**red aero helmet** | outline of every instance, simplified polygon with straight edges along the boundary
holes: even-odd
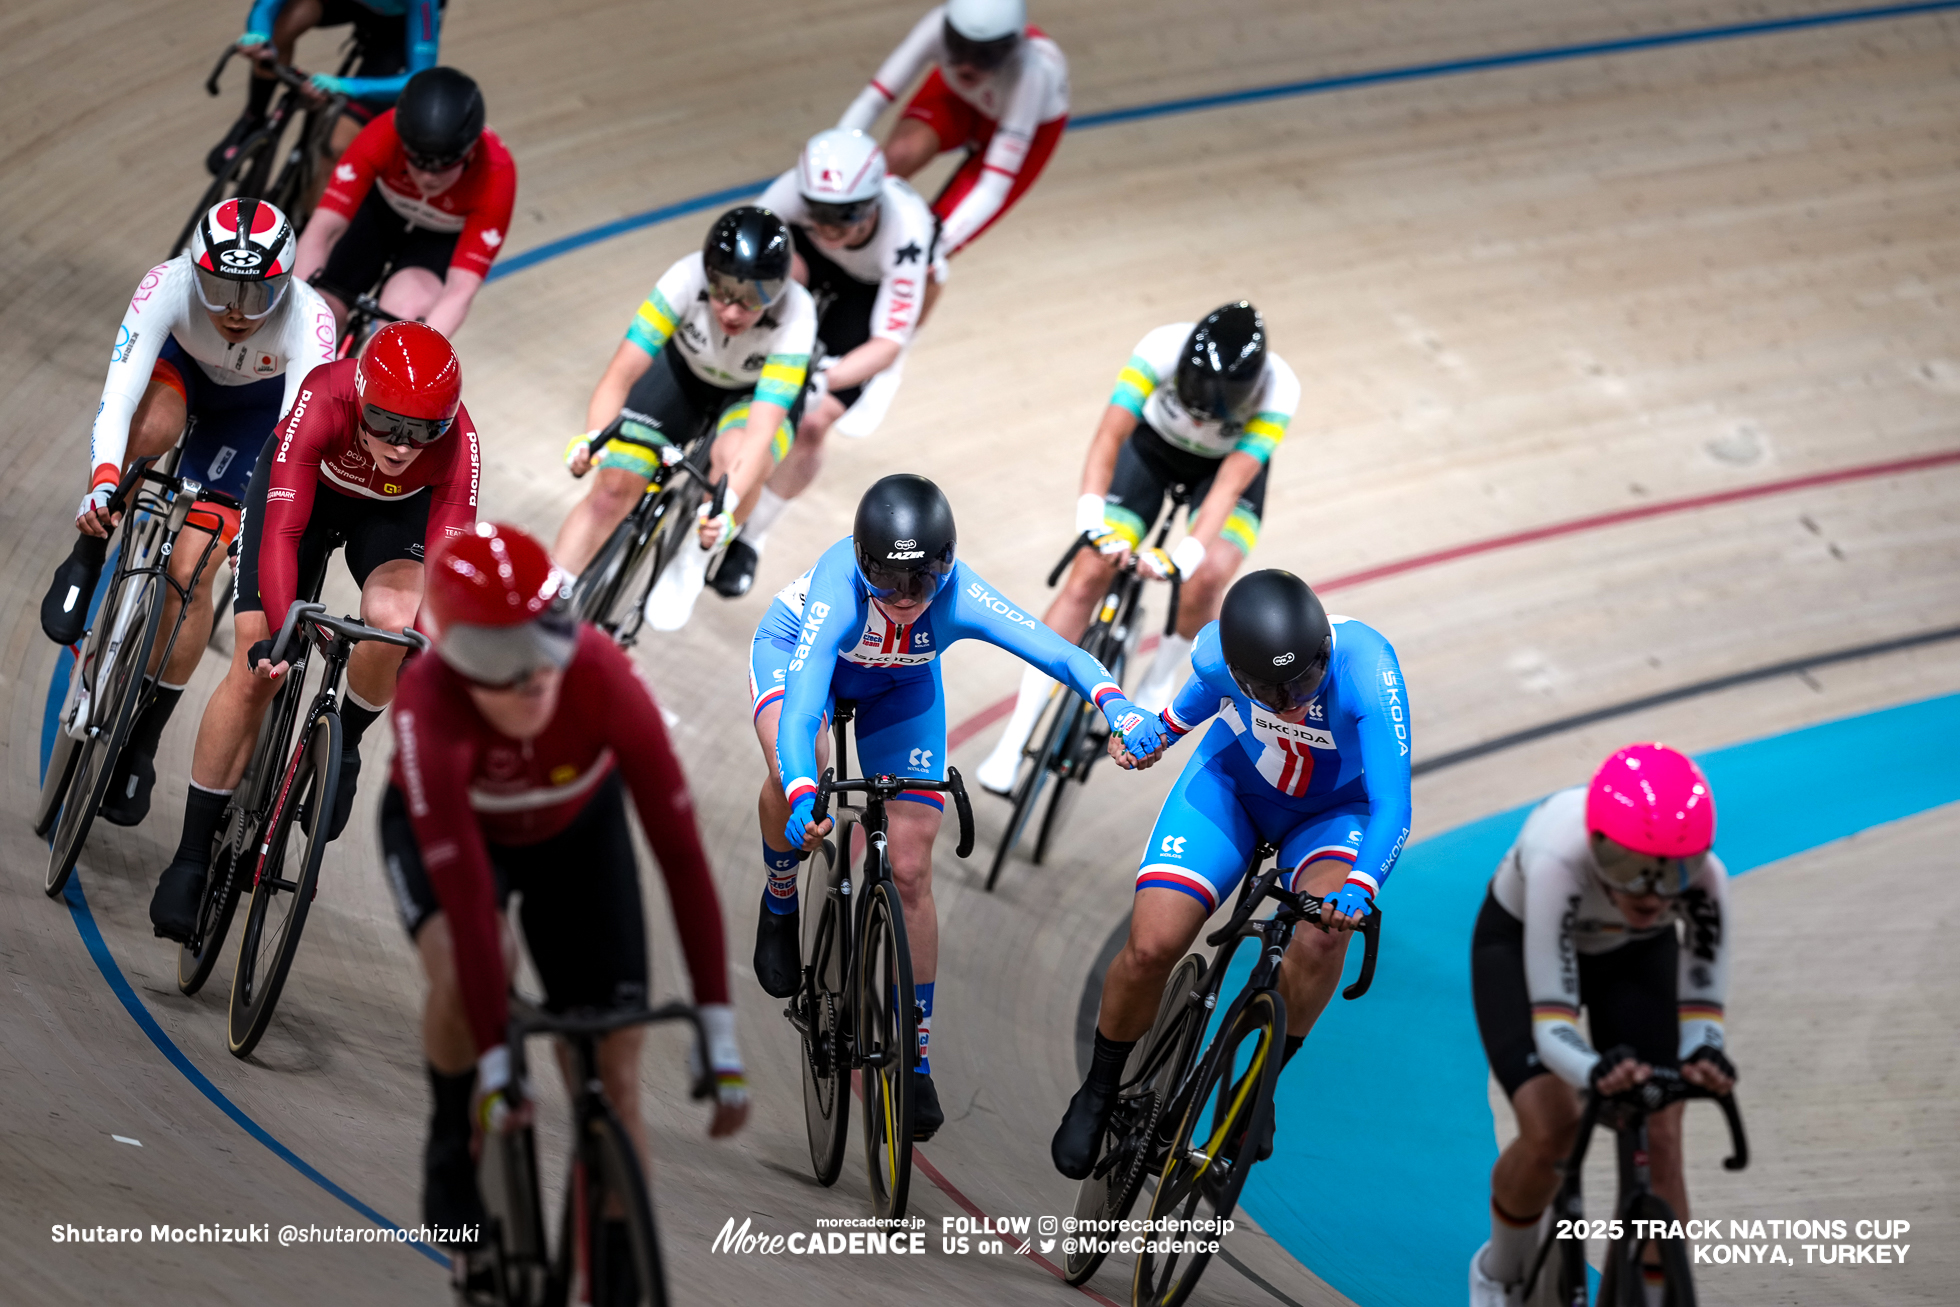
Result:
[[[389,323],[374,334],[359,357],[355,379],[356,393],[362,407],[362,422],[370,434],[391,444],[429,446],[448,432],[460,405],[460,365],[450,344],[440,331],[419,322]]]
[[[490,686],[514,685],[546,667],[564,668],[570,661],[577,643],[577,625],[571,613],[564,575],[554,566],[543,544],[522,529],[506,524],[479,522],[468,532],[440,543],[428,562],[424,598],[436,628],[436,649],[443,661],[470,680]]]
[[[1585,812],[1588,829],[1635,853],[1662,858],[1686,858],[1705,853],[1712,845],[1715,829],[1715,804],[1705,774],[1683,753],[1659,743],[1639,743],[1623,748],[1608,758],[1591,779]]]

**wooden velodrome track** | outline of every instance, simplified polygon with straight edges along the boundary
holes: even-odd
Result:
[[[663,1230],[680,1301],[1023,1303],[1074,1295],[1023,1256],[808,1261],[709,1254],[727,1217],[781,1233],[866,1210],[857,1140],[836,1189],[808,1181],[792,1038],[746,969],[757,889],[753,795],[762,769],[747,723],[743,657],[766,597],[840,533],[864,484],[897,468],[938,478],[961,516],[963,558],[1030,606],[1067,532],[1081,450],[1129,346],[1148,328],[1250,295],[1306,386],[1301,415],[1277,457],[1258,561],[1324,581],[1554,523],[1730,492],[1766,491],[1427,564],[1333,589],[1334,603],[1392,638],[1408,675],[1419,763],[1531,727],[1742,672],[1952,626],[1960,609],[1959,463],[1959,382],[1960,14],[1933,12],[1540,61],[1213,108],[1073,132],[1035,192],[962,259],[882,430],[834,449],[823,479],[775,533],[752,599],[703,602],[689,630],[642,645],[641,663],[672,713],[723,890],[758,1111],[738,1141],[710,1146],[665,1041],[647,1061]],[[44,852],[28,831],[53,654],[35,618],[48,570],[65,548],[112,324],[204,182],[198,161],[237,107],[205,98],[199,82],[237,25],[233,6],[16,3],[0,16],[0,218],[0,527],[4,1015],[0,1013],[0,1299],[23,1302],[430,1302],[444,1276],[409,1248],[54,1245],[51,1224],[373,1224],[336,1193],[413,1226],[425,1114],[417,972],[362,823],[334,851],[278,1021],[249,1064],[223,1052],[225,976],[186,1001],[145,905],[175,839],[197,710],[221,668],[209,657],[164,743],[155,811],[136,831],[97,827],[70,908],[38,893]],[[1698,1215],[1911,1219],[1905,1267],[1697,1267],[1710,1300],[1758,1303],[1949,1301],[1955,1242],[1955,844],[1960,811],[1946,806],[1738,880],[1731,1027],[1758,1158],[1739,1176],[1720,1171],[1718,1126],[1691,1114],[1691,1180]],[[614,219],[775,174],[837,113],[915,13],[895,3],[680,6],[454,0],[444,58],[478,76],[522,171],[513,255]],[[1077,1078],[1076,1017],[1095,957],[1125,914],[1136,850],[1173,771],[1100,776],[1048,870],[1015,865],[990,897],[943,840],[937,879],[945,939],[933,1061],[950,1119],[912,1190],[935,1250],[942,1216],[1066,1213],[1073,1191],[1049,1166],[1046,1141]],[[1034,6],[1072,59],[1076,114],[1355,73],[1827,12],[1819,0],[1324,2]],[[576,250],[487,286],[457,342],[487,449],[485,513],[550,533],[577,493],[558,455],[639,296],[706,224],[695,214]],[[1416,783],[1417,840],[1577,781],[1617,743],[1656,736],[1697,751],[1960,690],[1955,645],[1937,641],[1702,693],[1429,772]],[[1371,1263],[1375,1301],[1456,1302],[1476,1235],[1408,1253],[1395,1232],[1435,1216],[1424,1189],[1321,1226],[1289,1252],[1257,1229],[1236,1234],[1198,1293],[1203,1303],[1329,1303]],[[1281,1155],[1335,1186],[1385,1143],[1333,1101],[1280,1126]],[[946,659],[950,722],[969,722],[1011,692],[1019,673],[1003,654],[963,646]],[[1381,1030],[1307,1051],[1431,1072],[1423,1030]],[[650,898],[661,988],[685,986],[657,888]],[[1776,482],[1918,458],[1906,469],[1777,489]],[[1116,1258],[1090,1287],[1122,1300],[1128,1263]],[[375,802],[385,739],[371,745],[363,812]],[[969,770],[992,738],[983,730],[952,749]],[[1818,794],[1859,757],[1819,758]],[[1414,874],[1390,886],[1387,909],[1426,892]],[[980,801],[982,848],[999,833],[1000,804]]]

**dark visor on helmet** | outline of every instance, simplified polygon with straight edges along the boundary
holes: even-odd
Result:
[[[1644,854],[1628,848],[1596,831],[1592,844],[1595,860],[1603,877],[1615,888],[1634,896],[1657,895],[1663,897],[1673,897],[1683,892],[1705,855],[1686,859]]]
[[[920,602],[935,596],[943,578],[951,571],[952,563],[936,560],[921,567],[902,567],[860,564],[860,571],[869,592],[881,601]]]
[[[1323,680],[1328,664],[1327,650],[1323,649],[1319,656],[1310,661],[1294,676],[1288,679],[1252,679],[1235,667],[1230,668],[1235,682],[1251,699],[1274,712],[1284,714],[1295,710],[1311,701]]]
[[[441,439],[453,425],[454,418],[422,418],[397,414],[367,403],[363,406],[362,421],[369,433],[389,444],[399,447],[412,446],[420,447],[430,445]]]
[[[219,314],[235,310],[251,321],[265,318],[278,306],[290,281],[290,274],[284,274],[260,279],[244,280],[224,277],[200,267],[195,267],[197,294],[207,311]]]
[[[475,147],[473,143],[459,154],[447,155],[425,153],[413,150],[404,145],[403,154],[408,164],[413,168],[423,172],[434,173],[446,171],[461,164],[468,158],[470,151]]]
[[[577,623],[568,611],[547,613],[534,620],[506,628],[457,624],[444,630],[438,649],[443,660],[466,679],[486,688],[503,689],[520,685],[542,670],[566,668],[575,652],[578,638]]]
[[[947,21],[944,27],[943,39],[949,63],[982,71],[993,71],[1005,63],[1012,54],[1020,38],[1019,34],[1012,34],[989,41],[975,41],[963,35]]]
[[[862,200],[840,203],[819,201],[805,197],[805,204],[810,224],[827,227],[848,227],[857,225],[871,212],[878,202],[876,196]]]
[[[738,305],[752,311],[758,311],[767,307],[780,297],[786,284],[785,280],[754,281],[733,277],[711,269],[708,271],[709,295],[715,302]]]

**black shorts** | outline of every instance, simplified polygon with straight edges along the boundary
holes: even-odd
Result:
[[[650,479],[660,464],[654,451],[662,444],[683,445],[714,430],[724,421],[737,421],[731,410],[746,407],[754,397],[753,387],[727,388],[704,381],[692,372],[671,342],[655,354],[647,371],[632,385],[619,416],[654,433],[648,437],[625,425],[593,452],[596,466],[621,468]],[[801,415],[807,388],[797,396],[778,431],[774,456],[778,462],[786,453]]]
[[[460,232],[439,232],[417,226],[398,215],[387,203],[378,180],[370,188],[346,230],[339,236],[314,284],[349,305],[401,269],[411,267],[425,268],[439,279],[445,278]]]
[[[809,271],[809,289],[817,309],[817,357],[840,358],[866,342],[871,337],[871,318],[881,286],[876,283],[866,283],[852,276],[828,257],[802,227],[791,226],[797,251],[804,259]],[[863,390],[861,385],[831,392],[847,409],[856,402]],[[932,255],[928,253],[925,264],[930,268]]]
[[[344,561],[357,584],[362,586],[376,568],[395,559],[422,562],[432,492],[426,489],[397,500],[376,500],[345,495],[321,483],[316,490],[311,514],[298,546],[299,598],[316,596],[330,551],[344,544]],[[263,612],[259,583],[261,536],[271,464],[280,441],[268,438],[261,452],[243,501],[233,608],[238,612]],[[284,613],[270,616],[275,628],[284,620]]]
[[[646,936],[636,861],[627,822],[623,783],[617,770],[597,790],[568,828],[540,842],[521,846],[487,844],[501,910],[513,891],[521,895],[519,921],[528,951],[546,990],[546,1009],[557,1013],[579,1008],[609,1009],[644,1005],[648,979]],[[412,939],[441,906],[427,875],[401,791],[391,784],[383,799],[380,828],[383,854],[405,928]]]
[[[1600,954],[1578,954],[1580,997],[1593,1047],[1602,1052],[1620,1045],[1631,1046],[1639,1059],[1657,1067],[1678,1066],[1679,1022],[1677,1007],[1678,938],[1671,928]],[[1524,926],[1488,893],[1472,934],[1472,996],[1479,1028],[1490,1065],[1509,1097],[1535,1075],[1549,1073],[1535,1052],[1531,1004],[1524,970]]]
[[[1194,522],[1223,460],[1204,457],[1173,446],[1145,422],[1139,421],[1131,437],[1121,446],[1111,484],[1105,495],[1107,522],[1131,540],[1132,545],[1141,544],[1158,519],[1165,498],[1175,486],[1188,489],[1187,518]],[[1248,555],[1259,532],[1270,466],[1268,461],[1242,493],[1221,534]]]

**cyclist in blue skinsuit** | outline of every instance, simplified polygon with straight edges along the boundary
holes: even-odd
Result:
[[[1329,897],[1328,930],[1297,932],[1279,977],[1288,1016],[1287,1059],[1296,1052],[1338,983],[1350,932],[1368,915],[1409,834],[1410,803],[1408,699],[1393,649],[1379,633],[1352,618],[1328,618],[1309,586],[1290,573],[1270,568],[1244,577],[1225,595],[1220,617],[1195,636],[1192,675],[1162,717],[1174,739],[1218,714],[1160,811],[1140,867],[1128,941],[1105,979],[1092,1066],[1051,1143],[1052,1158],[1064,1176],[1084,1178],[1095,1160],[1129,1053],[1153,1022],[1168,973],[1191,947],[1207,919],[1235,890],[1260,839],[1277,844],[1279,865],[1294,867],[1290,889]],[[1271,1151],[1270,1121],[1258,1156]]]
[[[333,135],[328,153],[336,159],[366,122],[396,101],[411,75],[438,64],[441,18],[446,0],[255,0],[236,44],[242,52],[291,65],[297,39],[308,29],[353,24],[365,50],[352,78],[314,74],[311,87],[323,94],[345,94],[350,102]],[[207,167],[215,176],[265,119],[278,83],[271,75],[255,72],[249,86],[247,110],[207,157]]]
[[[827,549],[815,567],[775,597],[752,645],[751,684],[756,732],[772,770],[759,799],[767,881],[757,933],[755,972],[766,991],[779,998],[793,995],[800,977],[796,849],[814,851],[833,824],[810,822],[827,743],[821,732],[836,698],[856,701],[856,743],[863,773],[944,778],[947,727],[938,655],[960,639],[982,639],[1043,668],[1101,708],[1130,759],[1154,759],[1166,745],[1158,717],[1135,709],[1100,663],[1012,605],[956,558],[952,509],[937,487],[923,477],[901,474],[877,481],[859,503],[853,535]],[[943,814],[943,797],[935,792],[906,792],[888,807],[889,855],[903,906],[918,1004],[921,1059],[913,1095],[915,1140],[924,1141],[944,1122],[926,1057],[937,959],[938,928],[931,887],[931,851]]]

